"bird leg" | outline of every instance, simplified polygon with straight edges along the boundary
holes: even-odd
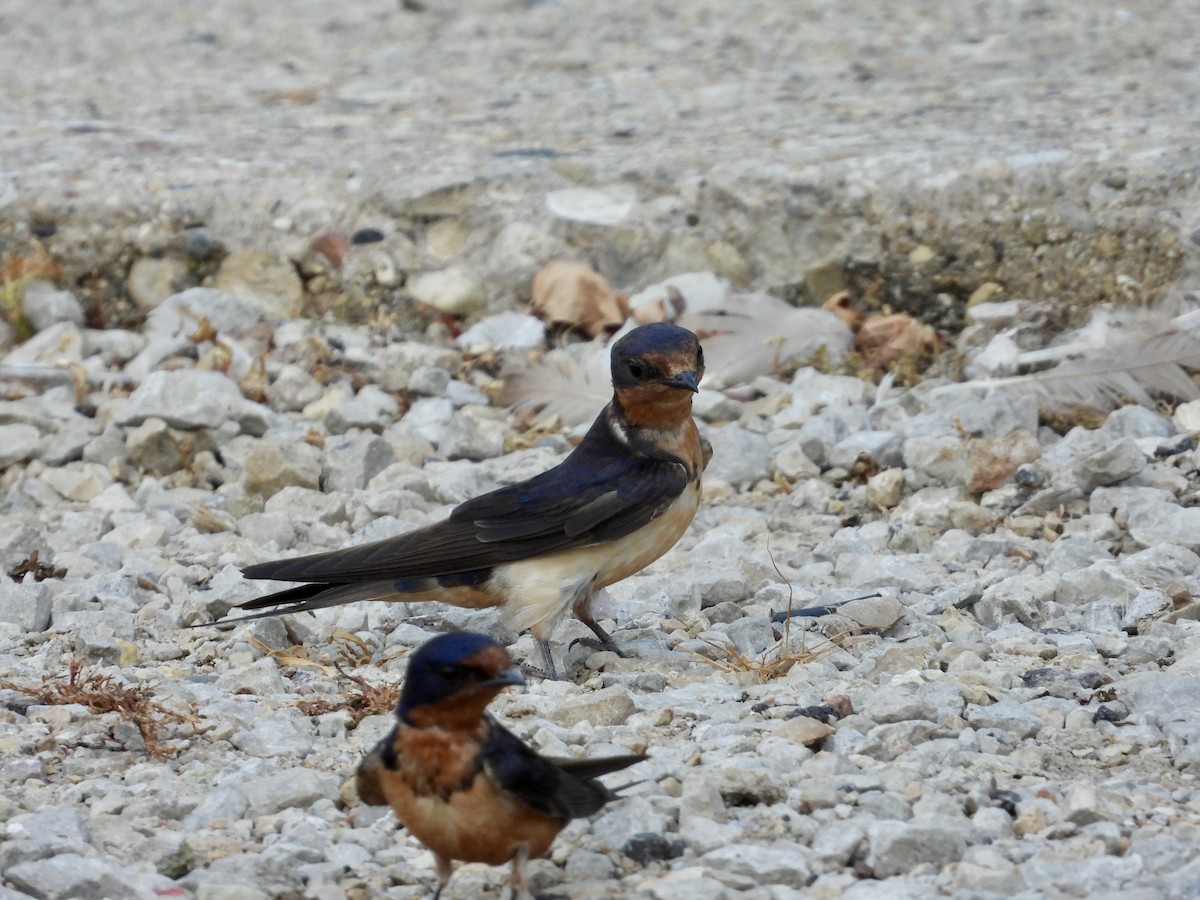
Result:
[[[436,867],[438,882],[437,887],[433,895],[432,900],[439,900],[440,895],[450,879],[452,872],[452,861],[435,853]]]
[[[551,680],[558,680],[560,679],[550,646],[547,640],[538,640],[539,647],[542,653],[546,672]]]
[[[526,661],[521,663],[518,667],[522,674],[545,680],[562,680],[558,673],[549,644],[544,640],[536,639],[543,656],[544,668],[539,668]]]
[[[597,639],[595,643],[596,648],[613,652],[619,657],[626,658],[627,654],[619,648],[609,633],[595,621],[591,609],[591,593],[585,593],[576,599],[572,606],[572,610],[575,616],[595,634]],[[591,645],[592,641],[588,639],[580,639],[576,641]]]
[[[517,900],[527,887],[527,881],[523,868],[524,863],[528,860],[529,853],[527,845],[521,844],[513,858],[510,882],[511,891],[510,900]]]

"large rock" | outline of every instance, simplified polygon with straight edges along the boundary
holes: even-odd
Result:
[[[27,633],[44,631],[49,627],[53,605],[53,598],[49,585],[40,582],[14,583],[6,578],[0,582],[0,622],[14,623]]]
[[[80,327],[84,326],[85,318],[83,306],[71,292],[57,289],[50,283],[36,280],[26,283],[22,294],[21,309],[24,319],[36,333],[60,323],[70,323]]]
[[[186,261],[173,257],[142,257],[134,261],[127,276],[126,289],[136,305],[144,313],[148,313],[172,295],[181,287],[187,276],[188,267]]]
[[[1120,682],[1119,696],[1129,705],[1132,713],[1141,721],[1160,728],[1172,722],[1200,722],[1200,675],[1175,675],[1164,672],[1142,672],[1127,677]]]
[[[114,860],[85,857],[70,852],[55,857],[22,863],[5,869],[4,879],[26,894],[39,900],[107,900],[118,897],[154,896],[171,891],[175,886],[171,880],[161,876],[138,874],[133,866],[123,865]]]
[[[306,808],[321,799],[338,800],[342,778],[336,774],[304,768],[292,767],[286,770],[247,778],[238,786],[248,801],[250,814],[254,816],[266,815],[293,807]]]
[[[350,491],[365,488],[372,478],[392,464],[396,459],[390,443],[372,434],[352,434],[332,437],[325,442],[321,481],[327,491]]]
[[[242,480],[247,492],[269,498],[288,485],[314,489],[319,489],[322,470],[322,451],[317,447],[301,442],[286,444],[263,440],[250,451],[245,460]]]
[[[1179,544],[1192,550],[1200,550],[1200,507],[1192,506],[1185,507],[1172,502],[1140,504],[1131,509],[1128,518],[1128,530],[1131,537],[1139,544],[1148,548],[1163,544]]]
[[[42,436],[38,428],[32,425],[22,423],[0,424],[0,469],[26,461],[38,455],[42,445]]]
[[[278,255],[250,248],[233,251],[222,263],[215,284],[218,289],[227,293],[250,298],[260,303],[269,319],[288,319],[299,315],[303,303],[304,287],[294,265],[288,260]]]
[[[261,435],[275,415],[270,410],[246,399],[233,381],[220,372],[190,369],[169,371],[156,371],[149,373],[119,411],[116,421],[122,425],[138,425],[150,418],[159,418],[172,427],[188,430],[219,427],[227,421],[235,421],[244,432]]]
[[[487,296],[483,285],[478,277],[460,267],[451,267],[422,273],[412,276],[407,285],[407,290],[415,299],[449,315],[463,317],[480,311],[486,306]]]
[[[808,848],[794,844],[763,847],[747,844],[737,844],[713,850],[701,857],[699,862],[716,870],[751,877],[758,885],[784,885],[794,888],[802,888],[811,882],[815,876],[807,860]]]
[[[59,367],[82,362],[84,347],[83,332],[75,323],[67,321],[51,325],[36,334],[28,340],[12,349],[3,359],[4,364],[17,366],[32,365]]]
[[[770,477],[771,469],[770,450],[766,437],[747,430],[736,424],[732,424],[706,429],[705,435],[712,445],[713,455],[704,477],[708,479],[723,481],[735,486],[747,486]]]
[[[966,843],[962,829],[957,827],[943,827],[890,820],[869,823],[867,830],[868,848],[865,861],[876,878],[885,878],[906,873],[921,865],[927,864],[939,869],[962,858]]]

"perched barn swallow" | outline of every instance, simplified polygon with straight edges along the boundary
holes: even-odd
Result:
[[[524,889],[523,862],[545,855],[557,835],[570,819],[592,815],[615,795],[596,779],[603,774],[619,770],[646,758],[636,754],[586,760],[552,760],[541,757],[484,712],[487,704],[506,687],[525,683],[504,648],[489,638],[471,633],[439,634],[413,653],[397,710],[397,724],[361,763],[356,774],[359,799],[370,805],[390,805],[401,823],[436,857],[438,882],[436,900],[451,876],[453,859],[499,865],[512,861],[512,897]]]
[[[692,400],[704,371],[703,351],[693,332],[662,322],[636,328],[615,343],[610,354],[614,396],[570,455],[559,465],[528,480],[473,498],[456,507],[444,521],[389,539],[335,551],[247,566],[243,571],[247,578],[311,582],[241,604],[243,611],[279,607],[241,619],[312,610],[368,599],[402,602],[436,600],[467,608],[500,607],[507,625],[517,632],[529,630],[542,648],[547,675],[558,677],[547,639],[569,609],[594,632],[603,647],[620,652],[592,615],[594,593],[643,569],[673,546],[691,523],[700,501],[700,477],[711,456],[711,447],[701,438],[691,414]]]

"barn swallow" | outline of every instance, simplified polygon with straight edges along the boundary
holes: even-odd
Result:
[[[449,881],[454,860],[500,865],[512,862],[512,897],[525,888],[523,862],[546,855],[554,839],[570,819],[592,815],[616,796],[596,778],[643,760],[645,755],[633,754],[587,760],[551,760],[540,756],[484,712],[488,704],[506,687],[525,683],[504,648],[488,637],[470,633],[452,633],[433,637],[412,655],[391,732],[364,758],[357,771],[356,783],[360,800],[369,805],[391,805],[399,821],[436,856],[438,884],[435,900]]]
[[[621,653],[591,612],[593,597],[600,590],[643,569],[673,546],[691,523],[699,503],[701,475],[711,457],[711,447],[700,435],[691,414],[692,398],[704,373],[703,351],[695,334],[673,324],[657,323],[636,328],[614,343],[610,356],[614,396],[564,462],[528,480],[487,493],[460,504],[441,522],[381,541],[325,553],[252,565],[242,571],[247,578],[311,582],[240,604],[242,611],[278,607],[233,621],[318,609],[361,600],[413,601],[436,600],[467,608],[500,607],[507,626],[518,632],[529,630],[540,645],[549,677],[558,677],[547,639],[569,609],[592,630],[603,647]]]

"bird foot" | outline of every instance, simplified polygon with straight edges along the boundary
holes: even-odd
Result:
[[[606,640],[602,640],[597,638],[579,637],[571,642],[568,649],[572,649],[577,645],[582,645],[600,651],[607,651],[615,653],[618,657],[625,658],[629,658],[629,655],[620,648],[610,637]]]
[[[562,680],[553,666],[548,667],[549,670],[537,667],[527,662],[522,662],[517,666],[522,675],[543,680],[557,681]]]

